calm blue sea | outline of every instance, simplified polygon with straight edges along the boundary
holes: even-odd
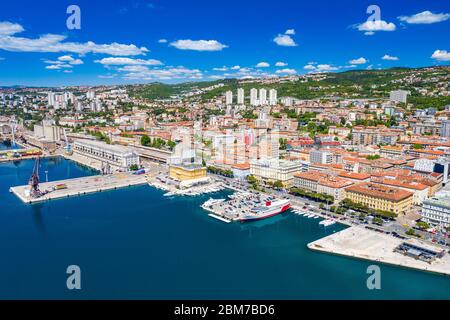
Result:
[[[313,252],[306,248],[306,244],[344,228],[338,225],[326,230],[314,220],[288,214],[252,224],[226,224],[212,219],[198,206],[209,197],[187,198],[164,198],[162,192],[146,186],[131,188],[33,205],[25,205],[8,192],[10,186],[27,183],[34,161],[0,164],[0,299],[26,298],[31,299],[96,299],[317,299],[450,299],[450,278],[382,265],[382,290],[370,291],[366,286],[368,262]],[[57,158],[42,160],[41,179],[55,180],[91,175],[96,173],[72,162]],[[70,265],[80,265],[82,291],[66,290],[66,268]],[[215,198],[224,197],[226,193],[215,194]]]
[[[22,149],[22,147],[21,146],[17,144],[13,145],[10,143],[8,143],[4,141],[0,141],[0,151],[6,150],[17,149]]]

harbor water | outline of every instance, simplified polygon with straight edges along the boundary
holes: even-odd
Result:
[[[270,219],[248,224],[233,223],[227,224],[211,217],[199,206],[210,197],[225,198],[230,191],[196,197],[163,197],[164,192],[148,186],[135,187],[30,205],[25,205],[8,191],[10,186],[27,184],[34,162],[27,160],[0,164],[0,293],[0,299],[48,299],[304,299],[450,299],[450,278],[417,271],[381,265],[381,290],[369,290],[366,284],[368,276],[367,267],[374,263],[310,251],[306,246],[310,242],[343,229],[340,224],[325,228],[319,225],[320,219],[310,219],[288,213]],[[42,159],[40,175],[42,181],[51,181],[96,174],[90,169],[60,158]],[[78,265],[81,269],[81,290],[68,290],[66,286],[67,275],[66,270],[69,265]]]

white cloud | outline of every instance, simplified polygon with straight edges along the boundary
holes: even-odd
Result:
[[[432,54],[431,58],[432,58],[439,61],[450,61],[450,52],[448,52],[445,50],[437,50]]]
[[[58,70],[62,69],[73,68],[73,66],[68,64],[60,63],[62,64],[54,64],[46,66],[45,69],[52,70]]]
[[[58,57],[58,61],[65,62],[66,62],[72,65],[80,65],[85,63],[80,59],[76,59],[74,58],[70,55],[66,55]]]
[[[0,36],[9,36],[14,34],[19,33],[24,31],[24,28],[19,24],[9,22],[5,21],[6,22],[0,22]]]
[[[162,68],[155,68],[151,69],[149,66],[141,65],[126,65],[122,67],[117,69],[118,72],[122,73],[125,80],[138,81],[143,81],[141,80],[150,81],[164,80],[183,79],[203,79],[203,73],[198,69],[191,69],[180,66],[177,67],[169,66]]]
[[[166,39],[162,39],[158,40],[158,43],[166,43],[169,41]]]
[[[266,62],[261,62],[257,64],[256,67],[259,68],[266,68],[270,67],[270,64]]]
[[[287,35],[295,35],[296,34],[295,29],[289,29],[284,33]]]
[[[366,69],[368,70],[372,70],[373,69],[373,65],[369,65],[369,67],[368,65]]]
[[[95,42],[89,41],[84,43],[70,42],[64,42],[67,37],[63,35],[51,34],[45,34],[34,39],[14,36],[15,34],[24,31],[23,27],[18,24],[12,24],[8,22],[0,22],[0,49],[16,52],[62,52],[75,53],[80,55],[84,55],[88,53],[96,53],[107,54],[116,56],[120,55],[125,56],[142,55],[149,51],[147,48],[143,47],[139,48],[133,44],[128,45],[116,43],[106,44],[96,44]]]
[[[228,71],[228,68],[225,66],[224,66],[220,68],[213,68],[214,71]]]
[[[387,54],[386,54],[380,59],[384,60],[393,61],[398,61],[399,59],[398,57],[389,55]]]
[[[285,69],[281,69],[276,71],[277,74],[285,74],[292,75],[297,73],[298,72],[294,69],[291,69],[287,68]]]
[[[381,20],[375,20],[373,21],[367,21],[361,24],[354,26],[360,31],[365,32],[365,35],[372,35],[376,32],[381,31],[391,32],[396,30],[396,25],[393,23],[389,23],[385,21]]]
[[[64,70],[63,73],[71,73],[74,71],[72,70]]]
[[[348,69],[351,68],[355,68],[358,66],[356,65],[347,65],[342,68],[344,68]]]
[[[312,72],[328,72],[335,71],[339,70],[339,68],[331,65],[329,64],[319,64],[315,65],[311,64],[308,64],[304,66],[305,71],[306,70],[310,70]]]
[[[242,68],[238,65],[234,66],[230,69],[233,70],[238,70]]]
[[[284,34],[278,34],[274,39],[273,41],[278,45],[281,46],[293,47],[297,46],[297,45],[294,40],[290,35]]]
[[[178,49],[183,50],[206,51],[220,51],[228,47],[228,46],[221,43],[216,40],[192,40],[186,39],[188,40],[178,40],[174,42],[173,42],[169,45],[172,46]]]
[[[429,24],[438,23],[450,19],[450,14],[446,13],[443,13],[435,14],[427,10],[410,16],[402,16],[398,17],[399,20],[405,22],[409,24]]]
[[[349,64],[353,65],[357,65],[366,64],[367,62],[367,60],[363,57],[359,57],[361,58],[351,60],[350,59]]]
[[[140,59],[135,59],[124,57],[107,57],[109,58],[104,58],[100,60],[95,60],[96,63],[98,63],[109,66],[130,65],[142,65],[153,66],[164,65],[161,61],[153,59],[146,60]]]
[[[275,66],[278,67],[283,67],[288,66],[288,63],[282,62],[276,62]]]

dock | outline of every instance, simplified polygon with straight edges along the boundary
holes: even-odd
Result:
[[[131,173],[118,173],[118,174],[99,176],[93,176],[71,179],[42,183],[40,185],[41,192],[49,192],[38,198],[32,198],[29,194],[30,186],[27,185],[11,187],[10,191],[16,195],[21,201],[28,204],[53,200],[58,199],[85,195],[105,191],[147,184],[147,175],[135,175]],[[56,188],[56,186],[64,186],[63,190]]]
[[[337,233],[308,244],[308,248],[315,251],[371,261],[375,263],[386,264],[449,276],[450,276],[450,254],[446,253],[443,257],[431,262],[427,262],[396,252],[395,249],[402,244],[406,243],[436,251],[442,251],[443,249],[426,243],[417,239],[410,239],[404,240],[396,238],[391,235],[370,230],[360,226],[353,226]]]

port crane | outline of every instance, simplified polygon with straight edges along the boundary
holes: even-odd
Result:
[[[29,180],[30,190],[30,197],[35,198],[42,196],[42,192],[40,191],[39,184],[40,181],[39,176],[40,159],[38,156],[35,161],[33,168],[32,174]]]

